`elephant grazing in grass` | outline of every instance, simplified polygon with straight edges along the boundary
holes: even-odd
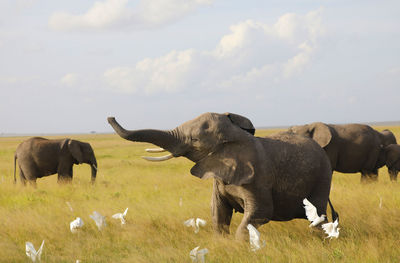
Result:
[[[303,201],[306,197],[316,208],[319,215],[326,213],[330,190],[332,171],[329,161],[324,152],[315,141],[305,137],[287,133],[273,138],[260,138],[254,136],[254,127],[250,120],[242,116],[230,113],[223,114],[211,113],[205,113],[194,119],[184,123],[172,130],[165,131],[149,129],[141,130],[126,130],[117,123],[114,117],[109,117],[108,121],[117,133],[126,140],[152,143],[170,152],[173,157],[183,156],[196,163],[191,169],[191,174],[203,179],[214,177],[211,207],[213,224],[215,230],[220,233],[228,233],[233,211],[244,213],[244,216],[236,232],[236,238],[241,239],[248,235],[247,225],[251,224],[257,227],[271,220],[280,221],[287,221],[297,218],[306,218]],[[162,161],[170,157],[161,157]],[[336,211],[331,213],[336,217]]]
[[[314,139],[325,151],[330,161],[333,170],[344,173],[361,173],[361,181],[373,180],[377,180],[378,176],[378,169],[385,164],[383,153],[383,149],[390,144],[396,144],[396,140],[392,132],[386,130],[379,132],[367,125],[359,124],[350,124],[338,125],[326,124],[318,121],[314,123],[291,127],[288,131]]]
[[[58,182],[68,182],[72,181],[73,175],[73,165],[76,164],[88,163],[91,167],[91,182],[94,183],[96,178],[97,168],[97,162],[92,148],[89,143],[82,142],[70,139],[61,139],[51,140],[39,137],[33,137],[23,142],[17,147],[14,158],[14,182],[16,182],[16,162],[18,159],[18,165],[20,169],[20,176],[21,182],[25,185],[27,180],[35,186],[36,186],[36,179],[58,173]]]

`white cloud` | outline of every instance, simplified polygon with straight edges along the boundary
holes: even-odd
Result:
[[[174,92],[183,89],[185,84],[189,81],[188,78],[192,68],[193,59],[195,56],[195,50],[188,50],[180,52],[173,51],[162,57],[155,59],[146,59],[136,64],[135,68],[123,67],[119,67],[108,70],[104,73],[104,75],[111,88],[122,92],[131,93],[135,93],[139,91],[144,87],[146,93],[153,93],[161,91]]]
[[[143,28],[152,27],[163,24],[169,23],[195,11],[198,7],[211,4],[213,0],[142,0],[138,3],[137,7],[133,9],[128,6],[128,0],[106,0],[102,2],[96,2],[86,13],[77,15],[72,14],[65,12],[57,12],[52,15],[49,20],[49,26],[54,29],[61,31],[84,30],[101,30],[119,27],[124,28],[128,27],[135,28]]]
[[[223,37],[213,50],[205,51],[190,49],[182,51],[173,51],[161,57],[152,59],[148,58],[139,62],[133,67],[118,67],[105,71],[104,76],[111,89],[118,92],[132,93],[137,92],[149,93],[162,92],[176,92],[188,89],[212,89],[216,88],[234,90],[253,88],[261,89],[288,79],[300,73],[309,65],[318,46],[318,40],[324,32],[321,20],[322,10],[316,10],[304,15],[286,14],[279,18],[275,24],[269,25],[251,20],[245,21],[230,27],[231,32]]]
[[[69,73],[67,74],[60,79],[62,80],[60,80],[62,84],[69,86],[74,86],[78,81],[78,75],[74,73]]]

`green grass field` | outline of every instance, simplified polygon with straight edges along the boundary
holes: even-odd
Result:
[[[13,185],[13,156],[17,145],[28,137],[0,138],[0,262],[29,262],[25,252],[25,241],[31,241],[37,249],[44,238],[45,242],[41,262],[74,262],[78,259],[82,262],[191,262],[188,252],[197,246],[208,248],[209,252],[206,256],[206,262],[400,262],[400,183],[390,183],[386,167],[381,168],[378,182],[361,186],[359,174],[334,174],[331,195],[331,199],[340,216],[340,237],[336,240],[324,240],[324,235],[318,231],[310,231],[307,220],[293,220],[289,222],[270,222],[259,229],[262,237],[266,242],[266,247],[256,252],[251,252],[248,242],[235,241],[233,234],[225,238],[214,234],[211,226],[210,203],[212,180],[202,180],[190,175],[191,162],[183,157],[160,163],[150,163],[140,158],[151,145],[126,141],[115,135],[76,135],[68,137],[92,143],[98,162],[98,173],[95,187],[90,185],[90,167],[86,165],[74,166],[74,182],[70,185],[57,185],[57,175],[39,179],[37,189],[22,187],[17,174],[17,185]],[[191,217],[199,217],[208,221],[207,225],[196,234],[182,222]],[[106,216],[107,226],[101,233],[89,215],[95,210]],[[71,234],[68,224],[78,216],[86,223],[78,234]],[[121,226],[120,221],[110,217],[114,214],[123,211],[128,206],[127,225]],[[233,215],[231,234],[235,231],[242,217],[239,213]],[[400,127],[389,127],[396,136],[400,140]],[[263,130],[256,134],[262,136],[274,131]],[[72,205],[73,211],[68,208],[66,201]],[[382,208],[378,207],[382,197]],[[182,207],[178,204],[182,197]],[[385,127],[376,127],[379,131]]]

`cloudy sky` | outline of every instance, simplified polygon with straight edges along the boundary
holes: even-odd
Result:
[[[205,112],[233,112],[249,117],[256,126],[282,126],[318,121],[331,123],[393,121],[400,121],[400,1],[396,0],[258,0],[73,0],[0,0],[0,133],[47,133],[112,132],[106,120],[107,116],[115,116],[126,128],[172,128]]]

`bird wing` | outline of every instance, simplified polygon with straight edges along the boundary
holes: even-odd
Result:
[[[45,241],[46,240],[43,240],[39,249],[37,252],[37,254],[39,261],[40,261],[43,248]]]
[[[332,233],[334,229],[334,224],[331,222],[329,223],[322,224],[322,227],[326,234],[330,235],[330,233]]]
[[[199,248],[199,246],[196,247],[192,250],[190,252],[190,257],[193,261],[197,259],[197,252]]]
[[[123,214],[124,218],[126,216],[128,209],[129,208],[126,208]]]
[[[191,218],[189,219],[185,221],[184,220],[184,225],[188,227],[193,226],[191,227],[195,227],[195,219],[193,218]]]
[[[338,219],[336,219],[333,223],[334,228],[336,229],[338,225]]]
[[[105,217],[103,216],[99,213],[95,211],[94,210],[93,215],[90,215],[90,216],[95,222],[99,229],[100,231],[102,227],[106,225],[105,221]]]
[[[32,243],[30,242],[26,242],[26,255],[29,257],[31,257],[32,253],[34,255],[36,255],[37,252],[36,251]]]
[[[123,214],[122,213],[119,213],[112,215],[112,218],[117,219],[119,219],[123,217]]]
[[[247,228],[249,232],[250,241],[252,241],[259,240],[260,234],[259,232],[253,225],[249,224],[248,223]]]
[[[96,211],[94,211],[92,216],[91,214],[90,217],[97,222],[101,223],[104,219],[104,216],[103,216],[99,213]]]
[[[197,253],[198,254],[203,256],[208,253],[208,249],[206,248],[200,250],[198,250]]]
[[[205,226],[206,224],[206,220],[199,218],[197,218],[196,221],[196,225],[199,226]]]
[[[249,224],[248,223],[247,228],[249,231],[250,246],[252,251],[255,251],[259,249],[264,245],[265,245],[265,241],[263,245],[261,245],[260,240],[260,234],[259,232],[253,225]]]
[[[308,220],[312,222],[318,218],[319,218],[318,213],[317,215],[317,210],[315,206],[305,198],[303,201],[304,206],[306,215]]]

